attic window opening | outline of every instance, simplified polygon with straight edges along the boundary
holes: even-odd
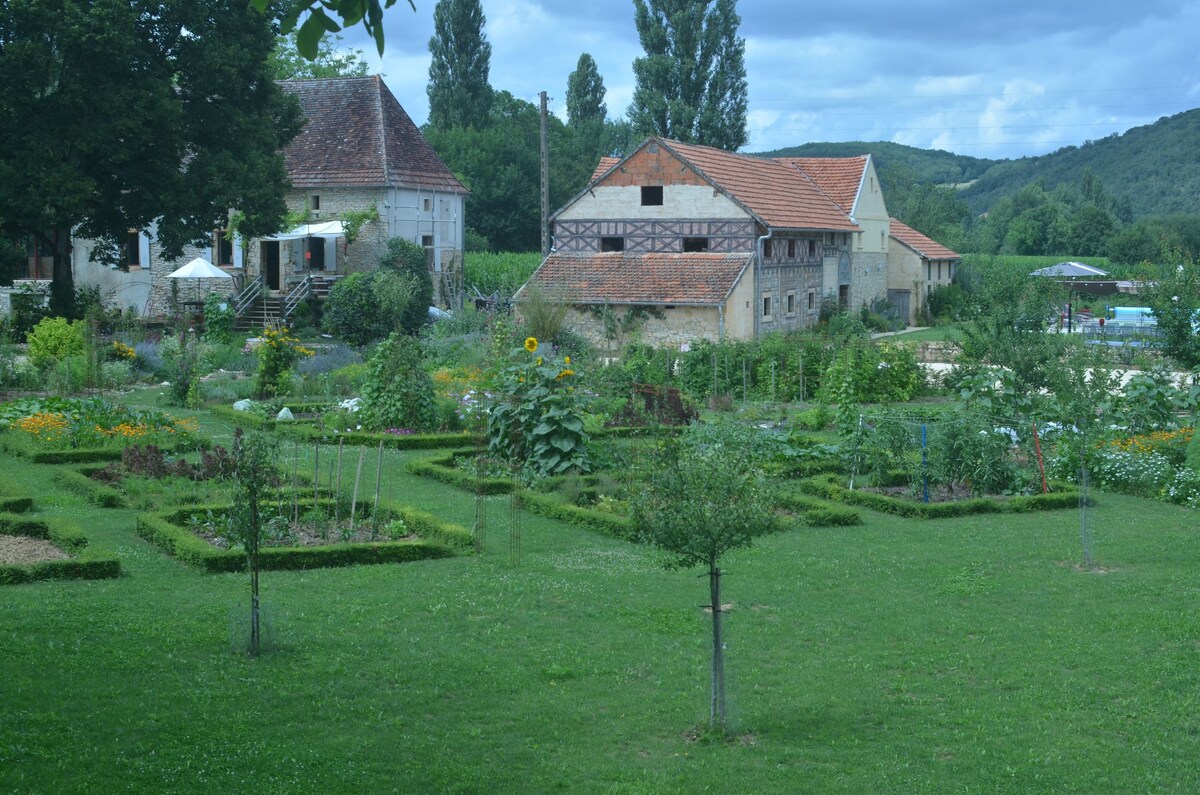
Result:
[[[431,212],[431,198],[423,198],[423,212]]]
[[[706,237],[684,237],[682,243],[684,253],[705,252],[709,250],[709,239]]]
[[[641,186],[641,206],[663,206],[663,186]]]
[[[625,241],[623,237],[601,237],[600,242],[600,252],[622,252],[625,248]]]
[[[810,239],[808,242],[808,256],[811,258],[816,257],[817,253],[817,247],[816,240]]]
[[[773,255],[773,251],[772,240],[768,239],[763,241],[763,259],[770,259]]]
[[[796,241],[793,239],[789,239],[787,247],[787,255],[789,259],[794,259],[796,255]]]
[[[314,211],[320,211],[321,207],[321,203],[320,196],[316,194],[312,194],[310,198],[310,209]]]

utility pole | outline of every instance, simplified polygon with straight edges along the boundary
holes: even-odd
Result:
[[[543,259],[549,255],[550,245],[548,220],[549,210],[549,184],[548,161],[547,124],[547,105],[548,99],[546,91],[539,93],[540,99],[540,188],[541,210],[540,218],[541,244],[541,252]]]

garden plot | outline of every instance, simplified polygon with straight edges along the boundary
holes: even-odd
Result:
[[[120,562],[116,557],[89,546],[89,540],[78,527],[65,521],[36,519],[16,514],[0,514],[0,584],[12,584],[51,579],[100,579],[120,576]]]

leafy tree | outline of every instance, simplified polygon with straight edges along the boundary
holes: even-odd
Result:
[[[350,344],[360,346],[385,338],[403,326],[406,314],[416,292],[413,278],[393,268],[382,268],[371,273],[354,273],[336,282],[326,300],[322,323],[323,328],[337,335]],[[427,303],[421,307],[427,313]]]
[[[476,128],[487,124],[493,92],[489,82],[491,46],[483,32],[485,18],[479,0],[438,0],[434,13],[435,32],[428,45],[432,56],[427,91],[429,102],[429,127],[445,130],[459,127]]]
[[[260,564],[260,549],[264,534],[263,508],[268,498],[267,491],[274,476],[272,461],[274,452],[267,438],[260,434],[244,435],[241,428],[236,428],[233,447],[234,473],[233,503],[227,518],[226,535],[230,542],[241,546],[246,554],[250,581],[251,608],[248,653],[252,656],[258,656],[261,649],[259,582]]]
[[[281,28],[286,35],[296,31],[295,42],[296,48],[302,57],[311,60],[319,59],[321,41],[326,33],[336,33],[343,28],[361,23],[366,31],[374,39],[380,56],[384,50],[383,10],[396,4],[395,0],[340,0],[296,0],[295,4],[288,5],[281,19]],[[252,6],[260,12],[266,12],[273,0],[250,0]],[[306,14],[308,18],[297,28],[300,17]],[[414,0],[407,0],[410,7],[416,11]],[[333,19],[334,15],[341,21],[340,25]]]
[[[768,499],[762,492],[762,480],[750,452],[753,443],[735,426],[726,425],[703,431],[693,425],[681,438],[664,441],[631,504],[633,521],[644,538],[668,554],[666,567],[684,569],[702,566],[708,570],[712,624],[712,682],[710,700],[710,727],[720,730],[726,729],[724,669],[724,643],[722,635],[721,558],[729,551],[750,546],[755,538],[778,529]]]
[[[607,107],[605,100],[606,90],[594,59],[589,53],[582,53],[575,69],[568,77],[566,100],[568,123],[573,127],[580,127],[591,124],[603,124],[607,116]]]
[[[628,117],[637,131],[735,151],[746,143],[747,82],[744,62],[745,40],[736,35],[741,20],[736,11],[736,0],[634,0],[636,25],[645,56],[634,60],[635,90]]]
[[[333,33],[331,40],[323,38],[319,43],[316,57],[310,60],[299,55],[296,45],[297,33],[278,35],[270,61],[273,79],[307,79],[349,77],[366,77],[370,71],[361,50],[354,49],[346,51],[339,49],[343,37]]]
[[[1200,336],[1195,332],[1200,303],[1200,276],[1194,262],[1182,258],[1169,274],[1146,284],[1145,296],[1163,336],[1165,353],[1176,361],[1182,368],[1191,369],[1200,365]]]
[[[944,240],[949,236],[956,236],[970,216],[970,210],[952,187],[919,182],[916,171],[911,167],[902,163],[896,163],[880,170],[880,179],[884,186],[886,201],[890,214],[914,229],[934,239]]]
[[[238,0],[155,1],[13,0],[0,15],[0,185],[0,233],[12,239],[35,239],[56,253],[53,292],[56,310],[69,315],[73,298],[69,232],[97,241],[96,258],[119,264],[119,245],[131,229],[147,229],[153,222],[167,258],[178,256],[185,244],[206,240],[214,228],[225,227],[230,207],[244,213],[243,234],[262,235],[276,230],[286,210],[283,198],[287,181],[281,150],[300,127],[300,107],[271,81],[267,62],[275,40],[267,20]]]
[[[411,241],[400,238],[390,238],[387,251],[381,261],[381,267],[393,270],[403,276],[409,287],[409,293],[404,310],[399,314],[399,328],[410,334],[416,334],[428,321],[428,309],[433,299],[433,285],[425,250]]]

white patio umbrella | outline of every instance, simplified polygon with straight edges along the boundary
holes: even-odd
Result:
[[[197,257],[172,273],[168,274],[166,278],[185,279],[196,279],[198,292],[201,279],[233,279],[232,275],[216,267],[203,258]]]

